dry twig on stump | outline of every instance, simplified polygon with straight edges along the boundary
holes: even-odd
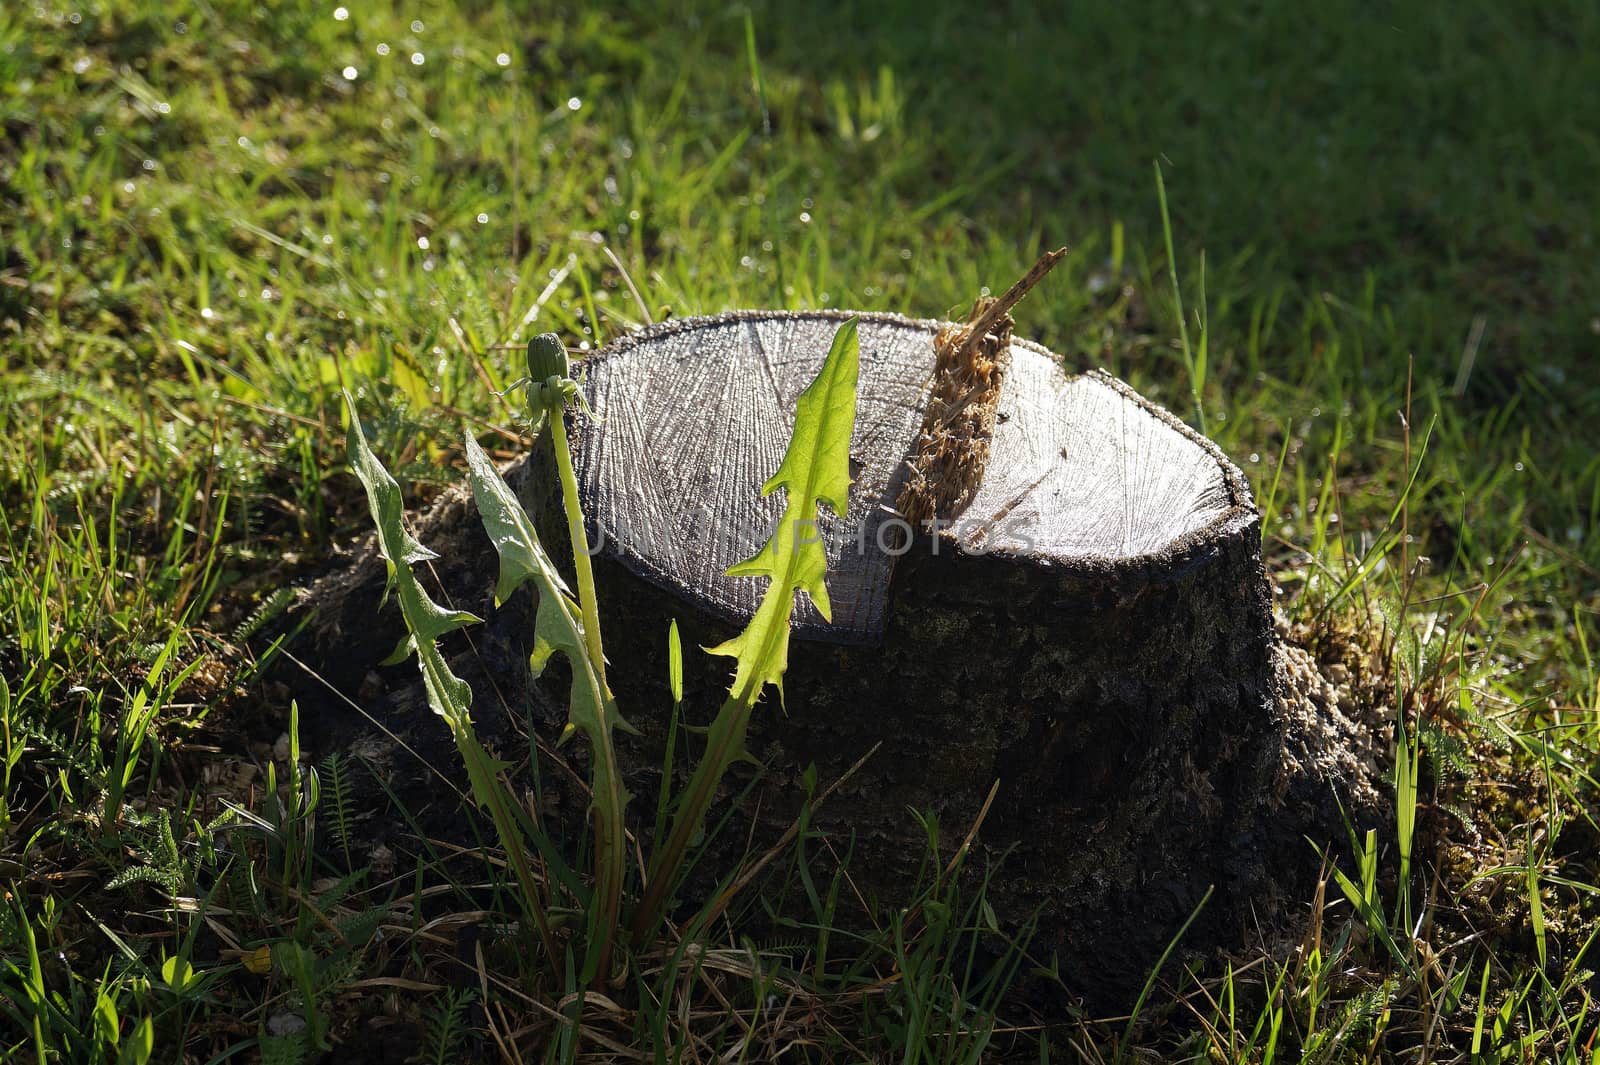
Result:
[[[914,527],[926,529],[936,517],[958,515],[976,492],[987,464],[1001,389],[1009,362],[1014,322],[1009,312],[1067,253],[1065,247],[1043,254],[1026,275],[999,297],[979,296],[966,323],[944,327],[934,338],[936,359],[931,392],[906,482],[896,501],[896,511]]]

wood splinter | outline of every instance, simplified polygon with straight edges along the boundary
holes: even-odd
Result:
[[[895,510],[911,526],[927,531],[937,517],[952,517],[960,513],[976,493],[988,463],[999,398],[1009,363],[1014,323],[1009,311],[1068,253],[1065,247],[1043,254],[1027,273],[1000,297],[979,296],[965,323],[946,326],[934,336],[935,362],[929,399],[904,485],[897,496]]]

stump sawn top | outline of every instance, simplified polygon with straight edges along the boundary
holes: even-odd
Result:
[[[764,579],[725,576],[726,568],[760,550],[783,509],[781,493],[763,499],[760,487],[779,465],[791,434],[795,402],[820,369],[836,329],[851,313],[751,311],[671,321],[619,339],[588,360],[582,387],[599,422],[578,419],[574,457],[593,547],[646,579],[738,626],[747,622],[765,591]],[[1155,571],[1192,563],[1220,538],[1242,532],[1258,518],[1244,478],[1215,445],[1102,370],[1069,377],[1046,348],[1016,339],[1001,396],[989,465],[974,499],[937,538],[916,540],[909,550],[998,555],[1023,565],[1078,568],[1088,572]],[[795,636],[841,642],[877,642],[885,629],[900,524],[892,511],[921,422],[939,321],[859,313],[860,361],[857,420],[851,443],[852,484],[847,518],[839,520],[824,512],[820,525],[828,546],[831,626],[804,596],[795,608]]]

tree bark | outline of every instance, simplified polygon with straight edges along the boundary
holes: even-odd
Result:
[[[925,836],[911,809],[936,817],[947,858],[997,788],[967,866],[974,876],[992,868],[988,899],[1006,929],[1039,916],[1034,958],[1058,957],[1068,982],[1101,1002],[1136,990],[1177,929],[1214,889],[1185,943],[1194,948],[1232,944],[1299,895],[1317,860],[1307,839],[1343,839],[1339,803],[1359,822],[1377,815],[1376,767],[1364,733],[1341,715],[1303,654],[1278,642],[1261,558],[1259,516],[1242,475],[1214,445],[1104,372],[1068,378],[1045,349],[1015,340],[983,481],[949,528],[897,540],[893,507],[920,424],[937,323],[863,314],[860,394],[849,515],[820,524],[828,546],[831,625],[801,596],[781,709],[774,698],[757,710],[750,747],[766,770],[741,807],[757,841],[774,839],[801,807],[807,766],[826,784],[878,745],[868,763],[812,819],[849,851],[852,882],[869,897],[893,906],[926,856]],[[704,724],[727,688],[729,662],[694,651],[731,637],[753,612],[765,583],[723,572],[762,545],[783,501],[759,495],[789,439],[794,400],[817,371],[842,314],[753,312],[669,323],[620,340],[589,362],[583,388],[598,420],[574,419],[576,464],[591,536],[613,689],[639,736],[625,739],[634,795],[654,796],[669,707],[665,635],[676,618],[686,646],[686,716]],[[518,719],[547,737],[560,728],[562,707],[526,675],[531,606],[521,594],[472,636],[456,663],[480,699],[510,712],[479,718],[506,745]],[[362,560],[316,589],[318,662],[349,693],[398,635],[374,618],[382,569]],[[421,539],[442,553],[440,580],[462,606],[486,614],[494,557],[467,498],[455,492],[420,523]],[[441,751],[415,686],[396,676],[382,695],[368,682],[368,700],[400,738]],[[546,454],[534,453],[511,474],[558,560],[565,552]],[[747,840],[742,828],[713,846],[712,863],[734,860]],[[346,711],[329,709],[325,742],[349,743]],[[567,794],[566,814],[581,816],[582,797]]]

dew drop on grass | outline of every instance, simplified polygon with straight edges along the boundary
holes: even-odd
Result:
[[[200,310],[201,318],[209,320],[215,316],[211,307],[205,307]]]
[[[429,237],[423,236],[417,239],[417,244],[420,250],[428,250],[430,246]]]
[[[353,81],[357,79],[359,73],[356,67],[352,66],[347,66],[343,68],[342,75],[346,81]]]
[[[92,66],[92,60],[87,56],[81,57],[74,61],[73,65],[73,69],[76,74],[83,74]]]
[[[376,53],[380,56],[386,56],[390,54],[390,46],[386,43],[380,42],[376,47]]]
[[[349,16],[349,12],[347,8],[343,6],[339,6],[334,9],[333,14],[333,18],[337,21],[343,21],[347,20]]]
[[[496,64],[502,68],[510,66],[511,58],[506,52],[501,52],[496,57]]]
[[[425,27],[423,22],[419,20],[413,20],[410,24],[410,29],[412,33],[420,34],[420,33],[424,32]]]
[[[480,224],[487,224],[489,217],[487,213],[480,212],[476,217],[477,222]]]
[[[425,60],[424,54],[420,52],[413,52],[410,57],[411,63],[415,66],[420,66],[424,64]]]
[[[567,102],[567,106],[570,111],[576,112],[582,107],[582,100],[578,97],[574,96],[569,98]]]

